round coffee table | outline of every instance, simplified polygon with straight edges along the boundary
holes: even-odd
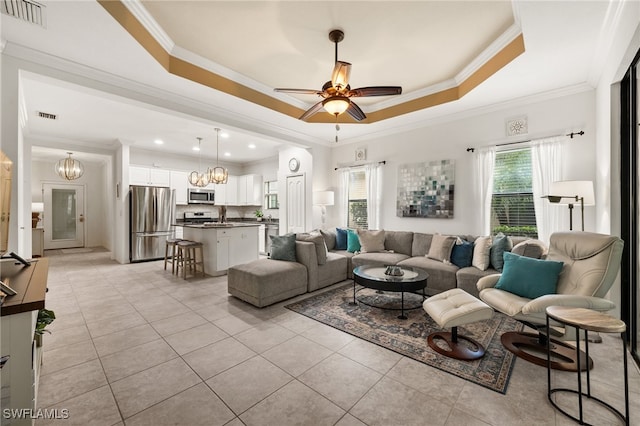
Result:
[[[379,266],[366,265],[357,267],[353,270],[354,282],[353,300],[352,305],[356,305],[356,283],[363,287],[381,291],[397,292],[401,293],[401,315],[397,317],[400,319],[407,319],[404,310],[421,308],[422,304],[415,307],[404,308],[404,292],[410,292],[414,293],[420,290],[422,291],[421,295],[425,298],[424,290],[427,284],[428,273],[422,269],[405,266],[400,267],[403,273],[402,276],[385,275],[386,266]],[[360,302],[373,307],[384,309],[390,309],[367,304],[361,301]]]

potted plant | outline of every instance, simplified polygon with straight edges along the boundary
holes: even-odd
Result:
[[[46,309],[42,309],[38,311],[38,314],[34,336],[37,346],[42,346],[42,336],[45,332],[52,333],[45,328],[55,320],[55,313],[51,310]]]
[[[254,214],[257,220],[258,221],[262,221],[262,219],[264,215],[261,209],[256,209],[258,210],[255,210]]]

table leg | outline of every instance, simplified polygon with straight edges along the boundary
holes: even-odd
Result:
[[[404,291],[401,291],[401,315],[396,318],[401,319],[405,320],[408,318],[404,313]]]
[[[583,403],[582,398],[583,394],[582,392],[581,369],[580,342],[579,331],[581,330],[577,327],[575,327],[576,331],[576,347],[577,369],[578,385],[579,419],[579,423],[584,425],[583,418]]]
[[[349,305],[353,306],[357,305],[356,300],[356,282],[354,277],[353,284],[353,301],[348,303],[350,304]]]

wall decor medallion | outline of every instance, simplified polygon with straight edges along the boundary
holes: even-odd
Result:
[[[355,150],[355,161],[362,161],[366,160],[366,150],[363,148],[359,148]]]
[[[507,127],[506,125],[507,136],[511,136],[523,134],[528,134],[528,120],[526,116],[522,116],[524,117],[519,117],[507,120]]]
[[[446,218],[454,218],[454,190],[455,160],[440,160],[427,162],[400,165],[398,169],[397,216],[401,217]]]

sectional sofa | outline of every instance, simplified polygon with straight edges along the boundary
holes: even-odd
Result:
[[[336,230],[326,231],[298,234],[295,243],[295,262],[270,259],[261,259],[242,265],[237,265],[229,269],[228,278],[228,290],[230,294],[259,307],[266,306],[306,292],[310,292],[352,278],[354,268],[363,265],[396,265],[416,267],[426,270],[429,275],[426,293],[431,295],[455,288],[460,288],[477,297],[478,293],[476,283],[482,277],[500,272],[492,267],[480,268],[473,266],[459,267],[449,261],[446,257],[440,260],[429,257],[434,239],[441,241],[439,234],[432,234],[403,231],[384,231],[384,249],[372,252],[357,251],[353,252],[338,248]],[[509,237],[509,244],[521,254],[533,257],[543,257],[546,247],[542,242],[522,237]],[[459,235],[454,238],[468,242],[476,241],[476,236]]]

